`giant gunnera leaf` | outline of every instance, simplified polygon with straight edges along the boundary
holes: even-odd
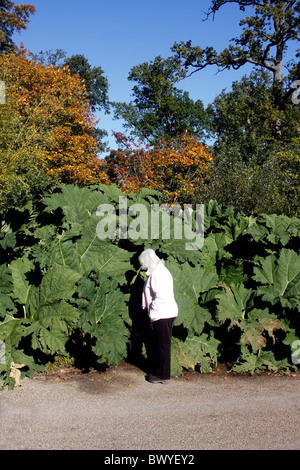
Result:
[[[98,359],[98,363],[107,363],[110,365],[116,365],[126,356],[129,331],[125,323],[130,321],[125,300],[124,295],[120,290],[117,282],[107,277],[98,270],[91,272],[89,277],[82,278],[78,287],[78,300],[79,320],[77,326],[81,328],[84,333],[89,333],[96,341],[93,350]]]
[[[130,259],[130,253],[115,244],[109,239],[99,239],[97,232],[97,225],[100,219],[94,214],[89,214],[84,208],[76,207],[77,215],[76,224],[70,221],[71,228],[56,236],[49,242],[41,241],[42,248],[35,249],[37,258],[43,267],[57,266],[66,267],[76,271],[84,276],[90,272],[93,268],[98,269],[107,275],[111,276],[119,282],[124,284],[126,281],[125,273],[131,268]],[[84,223],[80,224],[78,221],[84,219]]]
[[[219,355],[218,348],[220,342],[215,338],[206,334],[202,334],[199,336],[190,333],[186,339],[182,341],[177,338],[172,338],[171,353],[171,375],[180,375],[183,369],[189,370],[199,366],[201,372],[206,373],[212,371],[212,366],[217,364],[217,360]]]
[[[270,302],[273,304],[280,302],[283,307],[298,308],[300,307],[300,255],[292,250],[283,248],[281,251],[278,259],[272,255],[265,258],[260,261],[260,267],[254,267],[254,278],[258,283],[257,292],[263,296],[263,300]]]
[[[32,347],[35,349],[40,349],[44,352],[53,354],[59,352],[63,353],[68,336],[78,318],[78,313],[76,308],[69,303],[77,287],[77,283],[82,275],[65,267],[56,266],[49,269],[43,277],[41,284],[37,287],[32,285],[29,292],[26,304],[26,308],[27,320],[31,322],[25,331],[24,335],[28,335],[32,334]]]
[[[180,265],[177,264],[179,263],[169,262],[166,265],[173,275],[174,283],[174,291],[179,310],[179,314],[175,321],[175,325],[180,323],[186,328],[198,334],[200,334],[203,330],[205,322],[211,323],[212,319],[209,309],[205,304],[200,305],[201,294],[211,289],[217,285],[218,278],[217,274],[206,271],[205,268],[198,266],[192,267],[187,263]]]
[[[11,298],[11,296],[13,289],[13,281],[10,269],[5,265],[1,265],[0,268],[0,319],[5,318],[6,314],[10,314],[15,311],[15,307]]]

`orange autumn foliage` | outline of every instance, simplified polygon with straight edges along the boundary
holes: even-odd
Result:
[[[25,4],[17,5],[11,0],[0,0],[0,51],[8,51],[14,49],[14,44],[12,40],[12,36],[15,31],[19,32],[23,30],[27,29],[27,24],[29,20],[30,15],[35,14],[36,8],[32,5]]]
[[[108,183],[108,180],[101,161],[97,158],[98,142],[93,135],[96,123],[94,116],[91,111],[86,91],[81,79],[77,76],[72,76],[67,68],[57,69],[51,66],[47,67],[28,58],[28,54],[24,49],[18,53],[0,54],[0,78],[6,84],[6,103],[1,110],[2,114],[2,122],[10,122],[10,128],[6,125],[5,142],[1,142],[0,155],[2,173],[0,179],[1,184],[11,174],[21,173],[19,169],[20,165],[24,168],[24,161],[28,160],[27,168],[34,173],[42,170],[53,183],[69,183],[83,185],[98,182]]]
[[[108,173],[112,182],[116,183],[125,192],[137,192],[144,187],[161,191],[166,202],[188,203],[193,201],[195,196],[200,196],[202,184],[208,176],[210,171],[210,164],[213,158],[206,146],[201,143],[194,137],[184,135],[172,140],[160,141],[159,145],[153,148],[140,148],[129,139],[122,134],[116,133],[116,137],[121,147],[116,151],[112,151],[106,159],[108,166]]]

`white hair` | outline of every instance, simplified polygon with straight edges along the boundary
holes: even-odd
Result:
[[[140,254],[138,259],[142,269],[147,270],[153,270],[158,264],[163,263],[163,259],[162,261],[156,254],[154,250],[149,248],[145,250]]]

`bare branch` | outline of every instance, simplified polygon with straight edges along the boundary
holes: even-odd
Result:
[[[213,16],[213,21],[217,11],[224,5],[228,3],[235,3],[239,5],[240,10],[244,11],[246,7],[251,6],[260,6],[262,5],[261,1],[257,0],[258,1],[252,0],[223,0],[213,0],[213,5],[209,8],[208,12],[205,12],[206,16],[205,20],[207,20],[212,14]]]

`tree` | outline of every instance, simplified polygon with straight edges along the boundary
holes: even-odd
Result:
[[[109,111],[108,90],[108,82],[101,67],[92,67],[83,55],[77,54],[65,59],[64,66],[69,66],[70,75],[79,74],[85,85],[88,95],[92,111],[103,109],[107,112]]]
[[[38,63],[45,65],[47,67],[51,66],[62,69],[67,66],[71,75],[79,75],[83,85],[86,90],[92,112],[103,110],[106,114],[109,113],[110,105],[108,95],[108,82],[101,67],[92,67],[84,55],[76,54],[68,58],[65,51],[58,49],[54,51],[50,50],[46,51],[41,51],[37,54],[31,54],[32,58]],[[103,129],[95,128],[93,135],[98,139],[99,145],[99,151],[105,151],[106,144],[101,140],[109,134]]]
[[[202,196],[203,184],[208,177],[213,158],[208,148],[194,137],[186,135],[166,140],[161,139],[155,147],[141,148],[131,139],[117,132],[116,137],[120,147],[117,151],[113,150],[106,159],[110,180],[115,183],[125,192],[137,192],[144,188],[161,191],[163,200],[169,203],[198,203]]]
[[[180,79],[184,78],[185,74],[181,69],[180,63],[171,58],[163,59],[158,55],[151,63],[146,62],[132,68],[128,78],[129,80],[137,83],[133,88],[133,94],[134,100],[128,104],[124,103],[113,103],[116,118],[123,118],[125,121],[124,127],[131,130],[131,135],[136,136],[143,141],[154,144],[160,139],[164,139],[173,138],[185,132],[196,137],[202,137],[205,132],[206,120],[206,114],[202,103],[199,99],[195,102],[189,97],[188,93],[178,89],[174,86]]]
[[[0,55],[0,77],[6,84],[7,104],[0,107],[1,132],[0,139],[0,155],[2,172],[0,176],[0,188],[2,202],[11,197],[26,199],[32,192],[32,185],[42,181],[57,183],[73,183],[84,185],[100,181],[107,182],[102,162],[97,158],[98,143],[93,134],[96,122],[90,108],[85,88],[78,76],[72,76],[66,68],[61,70],[35,63],[26,56],[26,50],[17,54],[13,53]]]
[[[210,173],[208,182],[205,189],[203,202],[208,202],[213,199],[218,201],[219,204],[232,205],[238,210],[248,215],[255,213],[297,215],[299,204],[299,195],[297,200],[297,196],[291,184],[290,166],[286,165],[286,171],[278,158],[273,157],[260,164],[253,160],[249,162],[241,161],[233,161],[223,160],[215,161]]]
[[[208,188],[208,192],[212,198],[217,198],[219,202],[234,204],[239,209],[245,211],[282,212],[288,215],[294,215],[298,213],[299,200],[299,167],[300,157],[299,137],[300,109],[289,99],[282,110],[275,106],[272,97],[272,86],[270,74],[262,70],[257,70],[248,76],[244,76],[241,81],[233,83],[232,89],[228,92],[223,91],[209,107],[212,126],[215,132],[216,138],[213,150],[214,160],[214,175]],[[280,133],[276,126],[280,121]]]
[[[278,212],[282,211],[288,214],[296,214],[299,197],[299,151],[297,147],[299,140],[299,109],[292,101],[292,94],[295,90],[294,83],[299,77],[299,64],[287,60],[287,53],[290,44],[300,39],[300,1],[258,0],[213,0],[206,17],[214,16],[225,4],[236,4],[242,12],[251,7],[253,15],[245,17],[240,23],[242,30],[241,36],[231,40],[231,44],[219,53],[212,47],[203,48],[192,45],[191,41],[175,43],[172,49],[175,61],[181,61],[181,66],[188,76],[211,65],[217,66],[218,70],[229,69],[238,69],[247,64],[253,64],[255,69],[249,77],[244,77],[241,82],[234,82],[230,93],[222,92],[208,109],[216,136],[216,142],[213,153],[215,160],[213,175],[207,193],[220,202],[230,203],[244,211],[259,210]]]
[[[0,0],[0,52],[6,52],[10,51],[14,48],[14,44],[12,40],[12,37],[15,31],[19,32],[23,29],[26,29],[29,18],[30,15],[35,13],[36,9],[33,5],[15,5],[14,1],[6,0]]]
[[[289,149],[299,132],[300,111],[290,98],[283,109],[278,109],[274,104],[272,97],[272,87],[270,74],[262,70],[256,70],[248,76],[244,76],[241,81],[234,82],[229,92],[222,91],[209,108],[212,126],[215,132],[216,140],[214,147],[214,156],[217,161],[224,160],[232,162],[237,161],[242,161],[246,162],[253,161],[257,164],[265,163],[270,157],[277,155],[283,150]],[[280,121],[280,134],[277,126]]]
[[[107,115],[110,107],[108,97],[108,82],[101,67],[91,67],[87,59],[83,55],[77,54],[65,59],[64,65],[68,67],[71,75],[78,74],[83,82],[87,92],[91,108],[93,112],[98,111],[103,109]],[[96,127],[93,135],[98,139],[100,151],[105,151],[106,144],[102,142],[102,139],[108,135],[107,131]]]
[[[203,49],[198,46],[192,46],[191,41],[175,43],[172,49],[177,60],[181,60],[184,68],[188,69],[192,68],[192,73],[203,69],[209,65],[215,65],[220,69],[230,68],[238,69],[247,63],[260,67],[273,74],[272,87],[274,103],[277,107],[281,106],[285,97],[282,92],[284,61],[289,43],[300,39],[300,1],[264,0],[213,0],[207,16],[215,15],[223,5],[230,3],[236,3],[243,12],[248,7],[254,8],[254,14],[241,20],[240,25],[243,29],[241,36],[232,40],[232,44],[220,53],[210,47]]]

